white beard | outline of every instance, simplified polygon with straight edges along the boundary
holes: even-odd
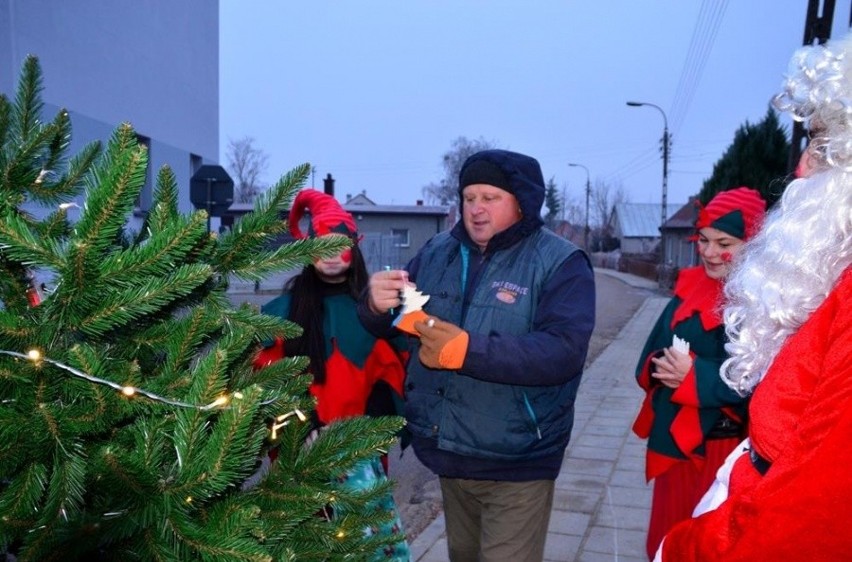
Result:
[[[722,377],[731,388],[744,395],[749,394],[763,377],[787,338],[796,332],[825,299],[852,260],[852,176],[835,167],[806,178],[797,180],[788,186],[779,204],[767,215],[763,226],[755,237],[747,243],[725,285],[727,301],[724,311],[726,329],[730,342],[725,346],[731,357],[722,366]]]

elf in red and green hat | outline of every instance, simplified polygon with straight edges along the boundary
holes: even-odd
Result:
[[[633,428],[636,435],[647,439],[646,480],[655,480],[646,552],[651,560],[666,532],[678,522],[688,518],[713,479],[716,471],[728,454],[745,437],[745,399],[727,386],[719,376],[720,367],[727,357],[724,347],[726,340],[721,314],[723,284],[732,266],[732,261],[749,238],[757,231],[764,216],[766,204],[757,191],[744,186],[719,193],[698,213],[695,238],[701,266],[680,270],[673,297],[653,328],[642,352],[636,371],[637,382],[647,393]]]
[[[332,196],[312,189],[304,189],[296,196],[288,220],[291,233],[296,239],[329,236],[348,236],[353,245],[336,256],[316,260],[285,285],[283,293],[262,307],[263,313],[286,318],[303,327],[303,336],[288,341],[278,338],[260,351],[255,361],[256,366],[261,367],[287,356],[307,356],[310,360],[308,370],[314,377],[309,391],[317,400],[314,416],[320,426],[348,417],[366,415],[400,415],[405,374],[406,344],[402,337],[390,341],[376,338],[363,328],[356,312],[357,300],[368,281],[366,265],[358,246],[357,228],[353,219]],[[386,466],[377,460],[362,463],[353,471],[341,477],[344,485],[357,489],[370,487],[385,477]],[[376,553],[375,560],[409,560],[408,546],[402,541]],[[386,534],[400,532],[401,524],[398,516],[382,528],[368,531]],[[379,509],[395,510],[393,498],[389,494],[379,502]],[[308,233],[303,233],[298,224],[306,211],[310,214]]]

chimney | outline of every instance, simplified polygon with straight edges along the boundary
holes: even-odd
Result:
[[[423,200],[421,199],[417,200],[416,201],[416,206],[423,206]]]
[[[329,172],[323,180],[324,188],[324,193],[333,197],[334,195],[334,183],[335,181]]]

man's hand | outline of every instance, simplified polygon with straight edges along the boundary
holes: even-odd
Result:
[[[400,293],[405,286],[408,280],[408,273],[403,270],[389,270],[374,273],[369,280],[369,300],[368,302],[370,310],[376,314],[382,314],[386,313],[391,309],[401,307]]]
[[[451,369],[456,370],[462,368],[469,341],[468,333],[452,323],[446,322],[430,316],[426,321],[415,322],[414,327],[420,335],[421,346],[419,353],[420,360],[425,366],[435,369]]]

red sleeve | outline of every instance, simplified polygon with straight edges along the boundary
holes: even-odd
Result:
[[[400,397],[404,396],[404,390],[405,372],[404,363],[407,353],[395,350],[386,340],[378,339],[366,362],[364,369],[372,384],[379,380],[383,380],[389,384]]]
[[[695,364],[697,357],[691,350],[689,354],[693,363],[682,382],[673,392],[671,400],[676,403],[689,406],[696,407],[700,406],[697,380],[697,376]]]
[[[650,360],[654,355],[650,354],[646,357],[645,361],[637,371],[637,381],[640,387],[646,391],[643,401],[636,419],[632,427],[632,431],[639,437],[644,439],[649,437],[654,418],[654,413],[652,404],[653,394],[659,386],[659,382],[651,378],[650,374],[653,364]]]
[[[270,347],[262,347],[253,361],[253,366],[255,370],[262,368],[285,357],[285,353],[284,340],[278,336]]]

